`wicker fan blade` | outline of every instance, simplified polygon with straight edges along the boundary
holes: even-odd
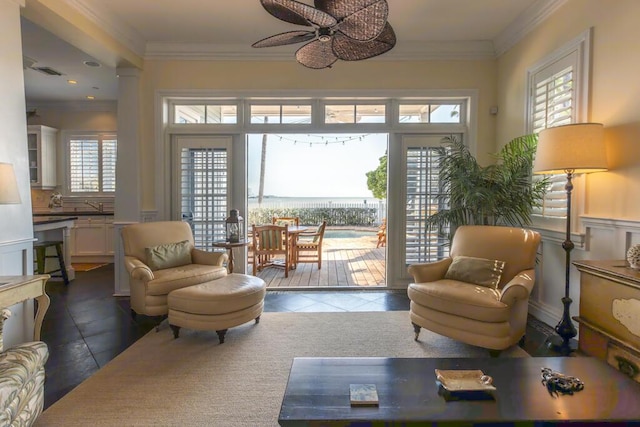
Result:
[[[378,37],[369,41],[358,41],[348,37],[340,33],[336,33],[333,38],[332,48],[335,54],[340,60],[351,61],[362,60],[383,54],[393,48],[396,42],[396,37],[391,25],[387,23]]]
[[[294,31],[286,32],[278,34],[265,38],[254,43],[251,47],[257,48],[270,47],[293,44],[297,43],[304,42],[311,40],[316,36],[315,32],[311,31],[301,31]]]
[[[263,7],[272,15],[279,19],[293,24],[309,26],[315,25],[319,27],[331,27],[337,24],[337,20],[332,16],[325,12],[303,3],[293,0],[260,0]]]
[[[389,10],[388,5],[386,0],[351,0],[347,1],[333,0],[316,0],[315,4],[318,9],[325,11],[336,18],[338,22],[337,29],[349,37],[361,41],[371,40],[377,37],[383,29],[388,17]]]
[[[314,69],[320,69],[329,67],[338,60],[332,50],[330,42],[315,40],[301,47],[296,53],[296,58],[298,62],[306,67]]]

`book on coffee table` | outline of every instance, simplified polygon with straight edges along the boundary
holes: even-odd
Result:
[[[375,384],[350,384],[350,402],[352,406],[378,406],[379,402],[378,397],[376,386]]]

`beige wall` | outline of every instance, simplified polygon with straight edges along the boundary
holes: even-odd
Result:
[[[97,111],[87,104],[88,111],[71,111],[64,108],[48,107],[41,107],[37,108],[37,116],[28,118],[27,125],[43,125],[52,127],[61,130],[82,130],[105,131],[117,131],[116,103],[114,102],[112,107],[103,111]]]
[[[589,175],[586,196],[586,214],[599,217],[638,219],[640,215],[640,200],[636,186],[640,181],[640,84],[638,73],[640,67],[640,27],[638,19],[640,15],[640,0],[569,0],[565,5],[516,46],[498,60],[498,103],[500,110],[497,129],[498,141],[505,141],[524,132],[525,126],[524,118],[526,71],[530,67],[587,29],[593,27],[591,80],[591,99],[589,104],[587,121],[604,123],[610,166],[610,172]]]
[[[163,136],[155,134],[154,102],[157,90],[201,90],[204,95],[217,91],[231,91],[235,90],[254,93],[267,92],[272,96],[281,91],[341,91],[367,91],[467,89],[478,90],[478,126],[477,133],[479,158],[481,162],[488,162],[490,158],[487,154],[496,151],[495,128],[495,117],[489,114],[489,107],[496,104],[496,60],[396,62],[373,60],[350,63],[339,62],[332,69],[312,70],[297,64],[292,56],[290,61],[283,62],[265,61],[146,61],[141,78],[143,90],[142,107],[141,150],[142,167],[143,209],[154,209],[154,143]]]

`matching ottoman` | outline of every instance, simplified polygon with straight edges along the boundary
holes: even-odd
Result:
[[[215,330],[222,345],[228,328],[237,326],[255,319],[255,323],[259,323],[259,319],[263,310],[266,291],[266,283],[258,277],[241,274],[230,274],[224,277],[207,282],[171,291],[168,295],[168,319],[175,338],[179,337],[180,327],[199,330]]]

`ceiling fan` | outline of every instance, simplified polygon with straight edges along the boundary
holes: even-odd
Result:
[[[367,59],[384,53],[393,48],[396,42],[396,37],[391,25],[387,22],[388,12],[387,0],[314,0],[315,7],[293,0],[260,0],[265,10],[277,18],[293,24],[313,27],[313,30],[302,30],[290,31],[274,35],[255,42],[252,46],[258,48],[286,45],[304,42],[308,42],[297,50],[295,55],[298,62],[308,68],[319,69],[330,67],[338,60],[353,61]]]

